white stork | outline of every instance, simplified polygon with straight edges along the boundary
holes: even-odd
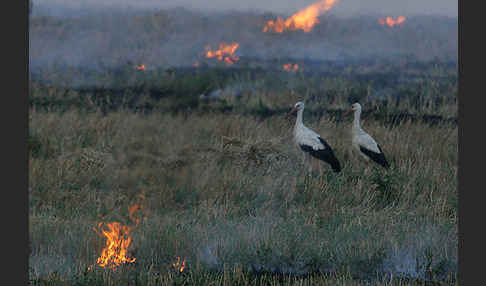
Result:
[[[297,117],[294,129],[294,136],[295,142],[300,148],[300,149],[306,153],[309,159],[310,169],[312,168],[313,157],[323,161],[331,165],[332,168],[336,173],[341,171],[340,161],[336,158],[332,149],[329,145],[319,134],[303,125],[303,118],[304,102],[297,102],[290,112],[286,115],[287,119],[291,114],[297,113]],[[320,170],[322,170],[322,167],[319,161],[316,161]]]
[[[360,127],[360,117],[362,109],[360,103],[355,103],[351,105],[351,109],[344,114],[345,115],[349,114],[352,111],[354,111],[354,118],[351,131],[352,139],[352,145],[365,160],[366,163],[372,160],[387,169],[390,167],[380,146],[373,138]]]

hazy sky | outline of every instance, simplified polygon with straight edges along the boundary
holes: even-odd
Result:
[[[238,10],[252,10],[271,11],[277,13],[291,14],[317,1],[315,0],[302,0],[298,1],[294,0],[34,0],[34,8],[37,2],[40,6],[44,3],[55,4],[61,3],[68,6],[84,8],[101,4],[106,5],[124,6],[127,5],[137,7],[152,8],[150,7],[164,8],[178,6],[209,11],[219,11],[231,9]],[[328,12],[338,16],[349,16],[359,14],[367,14],[371,13],[386,14],[393,16],[417,14],[430,14],[452,16],[457,16],[458,10],[458,0],[337,0],[337,4]]]

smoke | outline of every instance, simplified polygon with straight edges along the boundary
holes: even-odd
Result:
[[[425,279],[431,279],[431,272],[440,279],[445,279],[452,273],[457,273],[457,253],[456,244],[451,242],[447,236],[442,233],[438,227],[430,225],[423,225],[421,230],[409,236],[405,243],[400,246],[396,246],[391,249],[383,262],[382,269],[383,271],[396,277],[401,277]]]
[[[59,16],[64,13],[69,15],[69,11],[80,10],[92,8],[108,8],[112,9],[115,7],[125,9],[164,9],[180,7],[207,12],[238,11],[256,11],[271,12],[281,14],[291,14],[317,1],[318,0],[303,0],[299,1],[285,0],[269,0],[265,1],[255,0],[248,0],[244,1],[236,0],[214,0],[210,1],[196,0],[166,0],[162,1],[154,0],[141,0],[137,1],[127,0],[85,0],[81,1],[73,0],[34,0],[35,7],[48,7],[51,13],[55,13]],[[371,13],[409,16],[417,14],[438,15],[457,17],[458,13],[458,2],[455,0],[430,0],[426,1],[414,0],[405,1],[375,0],[369,0],[365,1],[357,0],[340,0],[338,4],[333,9],[333,14],[340,16],[352,16]]]
[[[226,43],[239,42],[235,55],[243,58],[236,65],[248,58],[261,60],[288,59],[323,60],[353,60],[381,58],[396,59],[410,57],[420,60],[440,59],[450,61],[457,61],[458,41],[458,19],[444,16],[409,16],[400,26],[384,27],[378,23],[379,15],[365,15],[348,18],[338,17],[332,13],[333,8],[319,17],[320,21],[310,32],[292,31],[276,34],[262,32],[266,21],[275,19],[283,14],[254,11],[222,10],[218,12],[199,11],[181,8],[153,9],[154,1],[142,1],[136,9],[130,9],[129,1],[114,8],[113,3],[105,0],[92,8],[90,0],[67,4],[34,4],[34,9],[30,22],[29,45],[30,68],[48,67],[53,65],[98,68],[123,65],[129,62],[146,65],[149,70],[156,67],[191,66],[196,62],[225,65],[214,59],[205,59],[204,46],[218,47],[220,42]]]

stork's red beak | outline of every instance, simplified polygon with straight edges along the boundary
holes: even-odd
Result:
[[[285,119],[286,119],[288,120],[292,114],[293,114],[298,110],[294,107],[290,110],[292,111],[289,111],[285,117]]]
[[[350,109],[349,110],[345,112],[343,116],[346,116],[354,110]]]

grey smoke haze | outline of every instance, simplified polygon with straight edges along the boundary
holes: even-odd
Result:
[[[70,66],[101,67],[119,66],[130,61],[137,64],[146,63],[148,68],[174,66],[191,66],[196,62],[218,63],[215,59],[204,59],[204,47],[208,45],[214,50],[221,43],[239,42],[236,56],[266,60],[282,59],[335,60],[386,58],[402,59],[409,56],[421,60],[429,60],[437,58],[448,61],[457,61],[458,43],[457,17],[420,15],[409,16],[402,26],[393,28],[380,26],[377,18],[388,14],[355,15],[349,18],[327,13],[320,16],[320,23],[310,32],[295,31],[279,34],[265,33],[261,30],[266,22],[286,12],[265,12],[254,10],[249,11],[241,3],[232,10],[223,12],[225,6],[230,9],[231,0],[218,7],[219,0],[208,2],[204,12],[198,9],[162,8],[190,3],[195,4],[190,8],[203,8],[203,1],[170,1],[160,2],[147,0],[138,2],[122,1],[107,0],[96,2],[92,0],[75,1],[63,1],[68,6],[62,6],[59,0],[34,2],[34,10],[30,21],[29,40],[30,67],[36,68],[61,64]],[[294,4],[284,5],[288,0],[264,2],[262,9],[273,3],[280,8],[294,12],[314,1],[302,1],[300,5]],[[68,16],[63,18],[38,17],[42,15]],[[136,5],[141,9],[129,9],[127,5]],[[345,0],[340,0],[336,6],[343,4]],[[245,11],[235,11],[236,7]]]
[[[318,0],[301,0],[299,1],[289,0],[181,0],[101,0],[34,0],[34,5],[61,5],[74,9],[95,7],[110,6],[126,7],[147,9],[156,8],[166,8],[181,7],[209,12],[218,12],[228,10],[249,11],[265,11],[284,14],[291,14],[317,1]],[[458,13],[458,0],[393,0],[338,0],[330,12],[337,16],[351,16],[361,14],[388,14],[391,16],[424,14],[439,15],[457,17]]]

